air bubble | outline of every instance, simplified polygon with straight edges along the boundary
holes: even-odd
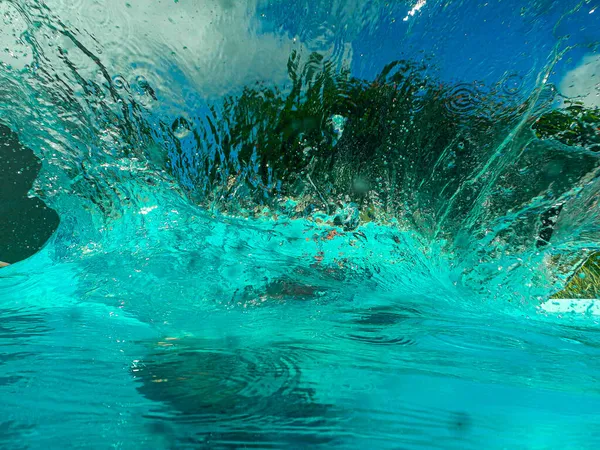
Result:
[[[502,89],[504,93],[510,96],[517,95],[521,91],[523,84],[523,78],[521,75],[514,73],[508,75],[505,79],[502,84]]]
[[[184,118],[180,117],[174,121],[171,128],[174,135],[179,139],[184,139],[191,131],[191,126],[188,121]]]
[[[149,88],[149,84],[145,78],[146,77],[144,77],[140,75],[135,78],[135,82],[134,89],[137,94],[141,96],[146,95]]]
[[[113,84],[115,88],[119,89],[123,89],[126,85],[126,81],[122,76],[118,75],[114,77],[113,78]]]

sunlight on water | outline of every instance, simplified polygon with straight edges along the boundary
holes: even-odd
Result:
[[[542,2],[382,1],[168,1],[0,0],[0,123],[16,134],[2,132],[2,214],[12,217],[2,244],[16,255],[17,238],[42,222],[24,255],[0,269],[0,448],[493,448],[596,448],[600,442],[598,376],[600,372],[599,273],[600,120],[597,9],[595,1]],[[15,204],[44,210],[23,227]],[[57,212],[61,224],[46,210],[41,201]],[[45,246],[34,243],[55,231]]]

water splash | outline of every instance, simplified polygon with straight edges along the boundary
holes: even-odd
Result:
[[[376,30],[381,21],[409,14],[416,27],[426,12],[453,9],[448,2],[419,2],[414,5],[331,5],[331,15],[348,18],[353,11],[367,12],[368,21],[344,33],[330,16],[303,33],[286,33],[267,20],[272,8],[259,3],[205,2],[202,14],[183,1],[167,5],[165,16],[144,4],[25,1],[2,1],[10,51],[2,56],[0,74],[2,119],[42,161],[43,169],[32,191],[58,212],[62,222],[45,248],[29,260],[0,270],[0,326],[27,351],[11,348],[2,367],[0,388],[28,381],[47,394],[39,379],[59,385],[35,427],[66,438],[70,431],[49,419],[51,407],[77,411],[75,394],[64,391],[62,379],[91,405],[84,417],[102,417],[118,448],[131,447],[130,435],[150,443],[153,433],[165,440],[158,447],[211,445],[235,447],[251,441],[276,445],[339,445],[377,442],[390,449],[398,445],[398,425],[407,431],[403,443],[431,448],[450,434],[457,447],[480,445],[494,420],[471,416],[473,380],[506,397],[529,387],[577,396],[594,386],[598,360],[592,302],[582,310],[582,322],[564,323],[555,317],[562,307],[537,307],[563,288],[586,257],[599,250],[598,161],[592,120],[562,106],[548,78],[566,54],[561,40],[528,74],[505,69],[498,81],[450,81],[437,73],[436,59],[404,58],[386,65],[373,77],[357,76],[349,39]],[[408,385],[421,394],[443,378],[462,404],[440,405],[399,388]],[[42,446],[41,438],[28,435],[27,416],[20,414],[5,426]],[[132,410],[126,418],[100,414],[103,401],[118,411]],[[568,129],[593,130],[587,138],[573,141],[561,123]],[[65,366],[53,365],[53,358],[69,358]],[[85,386],[101,386],[92,396]]]
[[[288,63],[289,86],[278,85],[277,78],[219,101],[196,100],[176,106],[187,115],[173,116],[173,103],[162,101],[176,91],[142,74],[112,75],[113,66],[98,42],[63,23],[51,4],[32,2],[19,6],[6,2],[11,11],[6,20],[20,32],[19,45],[28,45],[33,59],[20,70],[7,67],[1,82],[11,94],[3,108],[7,121],[42,159],[45,169],[33,190],[62,215],[62,225],[52,244],[57,255],[67,255],[77,248],[88,248],[85,253],[108,252],[105,247],[140,228],[137,234],[146,235],[153,226],[171,231],[181,225],[155,224],[151,217],[168,217],[199,204],[210,210],[251,217],[305,218],[350,231],[372,220],[417,235],[415,252],[425,252],[432,267],[444,267],[454,282],[499,299],[512,299],[517,292],[521,301],[534,306],[562,287],[575,257],[583,258],[597,247],[596,209],[592,207],[597,189],[597,156],[592,151],[564,151],[552,141],[539,141],[530,129],[551,106],[539,106],[552,63],[539,74],[537,86],[529,96],[517,95],[524,88],[521,76],[509,72],[495,87],[479,83],[440,84],[428,75],[429,66],[402,60],[387,66],[372,85],[354,77],[321,54],[292,53]],[[560,205],[560,219],[553,222],[552,237],[543,248],[538,245],[543,213]],[[33,115],[35,126],[24,127],[23,108]],[[184,226],[198,214],[189,212],[182,219]],[[81,237],[65,243],[60,239],[72,233]],[[506,297],[505,286],[514,285],[514,292]],[[180,82],[175,90],[190,89]],[[142,214],[144,221],[128,219]],[[295,207],[286,206],[292,197]]]

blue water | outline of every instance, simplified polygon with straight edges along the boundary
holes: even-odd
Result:
[[[0,2],[6,28],[0,36],[7,50],[0,61],[1,118],[41,160],[44,167],[29,195],[39,197],[58,212],[62,222],[46,246],[31,258],[0,269],[0,448],[235,449],[239,448],[594,449],[600,444],[600,330],[597,307],[581,308],[548,303],[584,256],[600,248],[598,152],[535,139],[527,132],[541,110],[561,106],[558,90],[575,84],[588,107],[598,106],[595,92],[584,92],[598,65],[577,66],[584,55],[591,61],[598,55],[595,2],[388,2],[307,3],[216,2],[76,2],[20,0]],[[283,180],[272,179],[271,198],[259,203],[258,162],[235,166],[248,180],[226,178],[227,194],[208,180],[224,149],[226,98],[257,82],[289,91],[286,66],[293,52],[321,51],[334,69],[372,80],[390,59],[406,57],[427,60],[426,78],[440,84],[456,82],[451,113],[464,113],[457,150],[468,144],[482,152],[463,166],[453,147],[427,166],[415,152],[404,156],[404,190],[391,192],[381,179],[369,186],[369,194],[386,214],[349,226],[356,206],[340,193],[341,212],[323,209],[323,194],[310,179],[295,196],[281,194]],[[474,112],[493,107],[474,87],[498,84],[506,95],[487,141],[473,142]],[[564,206],[548,246],[535,245],[539,214],[559,202]],[[472,31],[474,37],[461,45],[456,40]],[[340,176],[360,170],[350,165]],[[232,151],[233,167],[241,150]]]
[[[8,448],[70,447],[103,448],[263,448],[274,447],[481,448],[592,448],[599,439],[597,432],[599,353],[596,321],[576,318],[559,320],[534,313],[497,307],[454,286],[446,273],[428,266],[422,255],[406,255],[408,246],[395,243],[388,228],[365,227],[363,242],[350,248],[346,234],[322,245],[302,238],[327,231],[306,223],[276,224],[218,220],[200,213],[189,216],[154,210],[153,226],[142,240],[97,253],[81,252],[77,260],[53,265],[47,249],[24,264],[2,270],[2,335],[3,447]],[[326,254],[356,247],[355,264],[339,269],[314,263],[314,252],[320,248]],[[179,236],[169,225],[193,222],[191,235]],[[409,263],[408,280],[401,276]]]

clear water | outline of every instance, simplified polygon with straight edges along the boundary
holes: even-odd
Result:
[[[388,448],[593,449],[600,445],[600,331],[595,303],[549,302],[581,260],[600,247],[598,220],[598,152],[533,137],[531,126],[541,115],[576,95],[589,108],[598,107],[598,2],[432,1],[386,2],[140,1],[4,1],[0,76],[1,118],[42,161],[43,170],[31,192],[59,212],[61,224],[42,252],[0,271],[0,448]],[[288,61],[295,50],[307,63],[309,51],[321,52],[333,72],[346,70],[363,80],[374,80],[388,62],[404,58],[424,63],[423,79],[450,92],[443,105],[459,123],[456,145],[432,159],[425,145],[393,161],[394,147],[409,146],[409,138],[389,138],[390,164],[404,187],[398,191],[348,162],[334,176],[366,184],[386,214],[351,225],[355,213],[344,192],[323,190],[315,171],[293,196],[283,192],[287,174],[273,172],[269,196],[260,198],[259,163],[237,164],[239,178],[224,177],[227,195],[213,172],[231,174],[221,161],[228,101],[253,84],[289,92]],[[539,247],[540,213],[557,204],[564,205],[549,243]],[[450,123],[433,114],[411,136],[429,136]],[[350,116],[332,118],[341,140]],[[323,197],[334,196],[343,213],[323,207]],[[457,151],[467,145],[477,150],[466,163]],[[484,115],[496,125],[481,133],[479,119]],[[241,150],[229,155],[231,166],[243,159]],[[412,105],[416,114],[427,108],[425,99]]]

